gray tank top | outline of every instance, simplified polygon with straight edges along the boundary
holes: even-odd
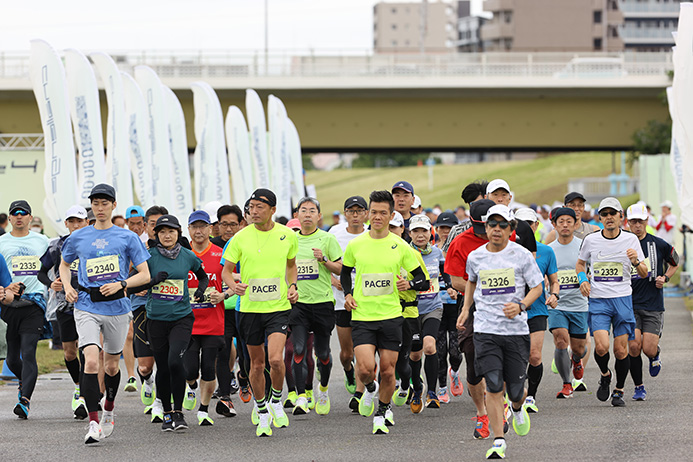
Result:
[[[574,236],[582,240],[584,240],[585,236],[593,232],[593,230],[592,226],[582,221],[580,227],[577,228],[574,232]]]

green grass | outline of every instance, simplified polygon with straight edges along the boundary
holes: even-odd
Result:
[[[414,167],[368,169],[340,169],[329,172],[317,171],[307,171],[306,184],[314,184],[321,203],[325,221],[330,222],[329,214],[334,210],[342,210],[344,201],[348,196],[361,195],[367,198],[370,192],[377,189],[389,190],[396,181],[407,180],[414,186],[415,193],[420,196],[425,207],[431,207],[437,203],[444,209],[453,209],[464,202],[460,198],[461,190],[469,183],[478,179],[491,180],[495,178],[503,178],[508,182],[517,201],[524,203],[551,204],[555,201],[561,201],[567,192],[568,182],[571,178],[590,177],[604,177],[611,173],[612,158],[610,153],[594,153],[544,154],[533,160],[521,161],[491,162],[471,164],[437,165],[433,167],[434,189],[428,190],[428,166]]]

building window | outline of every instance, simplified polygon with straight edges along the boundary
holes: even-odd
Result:
[[[396,30],[397,28],[397,24],[392,24],[391,26],[392,30]]]
[[[392,8],[392,14],[396,14],[397,13],[397,9],[396,8]]]
[[[599,24],[602,23],[602,11],[598,10],[594,11],[593,12],[593,21],[595,24]]]
[[[602,39],[600,38],[596,38],[593,40],[594,50],[597,51],[601,51],[602,49]]]
[[[397,41],[395,40],[394,39],[391,43],[392,47],[397,47]]]
[[[503,12],[505,23],[511,23],[512,19],[512,14],[513,12],[509,10],[507,10]]]

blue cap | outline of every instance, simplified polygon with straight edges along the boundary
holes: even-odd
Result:
[[[189,217],[188,224],[192,224],[194,222],[198,221],[202,221],[208,224],[211,224],[210,216],[209,215],[206,211],[202,210],[195,210]]]
[[[131,206],[126,209],[126,216],[125,218],[127,219],[135,217],[145,217],[145,213],[142,207],[135,205]]]
[[[406,191],[412,194],[413,196],[414,192],[414,188],[409,182],[405,181],[398,181],[398,182],[394,184],[392,188],[393,193],[395,189],[401,189]]]

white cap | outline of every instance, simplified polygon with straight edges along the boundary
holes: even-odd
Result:
[[[534,222],[538,221],[538,217],[535,211],[530,208],[521,208],[514,212],[514,215],[517,220],[520,220]]]
[[[486,194],[490,194],[498,189],[504,189],[509,192],[510,192],[510,188],[508,184],[505,180],[501,179],[494,179],[489,183],[487,187]]]
[[[420,198],[418,195],[414,195],[414,200],[413,204],[411,208],[414,209],[420,207],[421,207],[422,203]]]
[[[593,209],[592,208],[590,204],[586,202],[584,205],[584,211],[589,212]]]
[[[626,216],[628,220],[636,219],[643,220],[648,220],[649,215],[645,206],[641,204],[637,203],[628,207]]]
[[[514,217],[513,214],[507,206],[502,204],[497,204],[488,209],[487,214],[482,217],[482,221],[487,222],[489,218],[493,215],[498,215],[502,217],[507,221],[511,221]]]
[[[218,201],[211,201],[203,206],[202,210],[206,211],[210,218],[212,224],[218,222],[217,214],[217,210],[224,204]]]
[[[73,217],[86,220],[88,215],[86,209],[79,205],[72,205],[67,211],[65,216],[65,220]]]
[[[667,207],[670,209],[674,208],[673,207],[673,203],[671,201],[667,200],[666,200],[660,204],[660,207]]]
[[[390,225],[398,227],[403,227],[404,225],[404,220],[402,215],[398,211],[394,211],[394,214],[392,218],[389,223]]]
[[[604,209],[611,208],[617,211],[623,211],[620,201],[614,197],[605,197],[600,203],[598,208],[598,212],[600,212]]]
[[[418,228],[422,228],[427,230],[431,230],[431,226],[430,219],[424,214],[419,214],[411,217],[409,224],[409,229],[412,230]]]

